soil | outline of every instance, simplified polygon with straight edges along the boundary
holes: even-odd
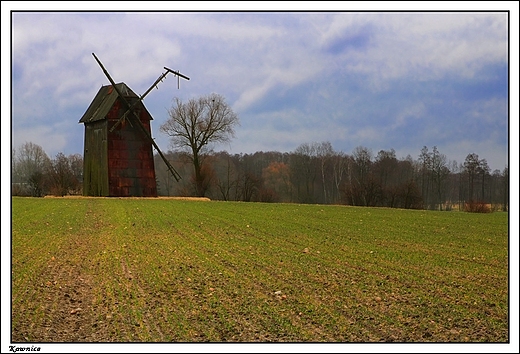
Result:
[[[12,328],[12,342],[36,342],[41,343],[54,342],[103,342],[110,341],[113,337],[110,333],[110,327],[108,322],[104,322],[99,320],[107,315],[103,310],[92,305],[93,293],[92,295],[93,284],[82,268],[89,265],[89,260],[85,257],[89,252],[81,252],[81,248],[85,248],[88,245],[77,242],[70,242],[63,253],[74,253],[76,257],[83,254],[83,259],[79,258],[78,262],[73,265],[70,261],[55,259],[51,259],[47,268],[43,270],[40,277],[42,283],[34,287],[37,293],[35,302],[41,306],[33,311],[43,311],[39,317],[43,318],[42,322],[38,324],[28,322],[18,321],[18,325]],[[27,303],[25,307],[30,307],[31,303]]]
[[[56,196],[48,195],[43,198],[59,198],[80,199],[97,198],[97,199],[101,198],[112,199],[150,199],[154,200],[161,199],[181,200],[192,201],[211,201],[211,199],[207,197],[187,197],[169,196],[147,197],[102,197],[84,196],[78,195]]]

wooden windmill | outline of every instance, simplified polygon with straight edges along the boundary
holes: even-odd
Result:
[[[157,192],[152,145],[159,154],[174,178],[179,182],[180,176],[163,154],[151,136],[151,123],[152,117],[145,107],[142,101],[151,90],[155,87],[170,73],[188,80],[190,79],[176,71],[164,67],[165,71],[143,95],[138,96],[124,83],[115,83],[94,53],[92,54],[111,84],[102,86],[79,122],[85,124],[84,157],[84,172],[83,195],[90,196],[115,196],[124,197],[133,196],[152,197],[157,196]]]

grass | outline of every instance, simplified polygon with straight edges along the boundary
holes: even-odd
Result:
[[[12,202],[12,342],[18,342],[268,342],[508,342],[508,213],[481,214],[315,205],[212,202],[159,199],[59,198],[14,198]]]

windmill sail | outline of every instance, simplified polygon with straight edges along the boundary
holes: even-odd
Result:
[[[136,123],[146,138],[148,139],[160,156],[165,163],[168,169],[177,182],[181,179],[181,175],[177,172],[166,158],[158,146],[133,109],[151,90],[154,87],[163,79],[169,71],[168,71],[159,77],[151,88],[135,102],[131,105],[126,99],[120,91],[115,83],[96,55],[93,52],[92,54],[98,63],[114,89],[117,93],[126,108],[126,112],[122,116],[116,123],[117,126],[130,112],[129,118]],[[114,127],[110,130],[112,131]],[[179,74],[174,72],[172,73]]]

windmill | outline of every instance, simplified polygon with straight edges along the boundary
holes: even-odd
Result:
[[[181,78],[189,80],[187,76],[164,66],[165,70],[143,95],[138,96],[124,83],[116,84],[99,59],[92,53],[95,59],[111,84],[102,87],[79,122],[85,124],[84,173],[84,183],[83,194],[99,196],[157,196],[153,156],[150,151],[153,146],[176,181],[180,181],[181,177],[166,158],[151,136],[151,129],[149,121],[153,119],[144,106],[143,99],[170,73],[178,77],[178,85]]]

